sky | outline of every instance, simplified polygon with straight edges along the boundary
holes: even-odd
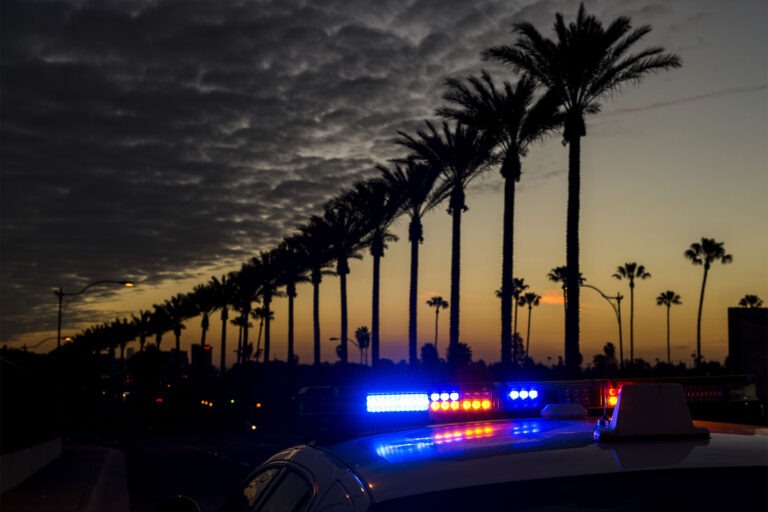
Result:
[[[444,80],[489,70],[497,81],[518,79],[510,69],[480,59],[483,48],[512,42],[511,24],[525,19],[549,36],[556,11],[573,20],[579,3],[565,0],[277,0],[273,1],[107,0],[5,0],[2,4],[2,93],[0,163],[0,343],[13,347],[36,344],[56,334],[57,300],[52,291],[75,292],[94,280],[132,279],[137,287],[100,286],[64,303],[62,335],[73,335],[88,326],[133,314],[235,269],[260,251],[272,248],[352,183],[375,175],[374,166],[406,154],[392,142],[398,130],[413,134],[443,104]],[[649,361],[666,358],[666,310],[654,303],[661,291],[675,290],[683,301],[671,311],[672,360],[690,363],[696,342],[696,317],[703,270],[682,257],[689,245],[705,236],[723,242],[734,263],[714,266],[707,281],[702,324],[702,355],[721,362],[727,354],[727,310],[748,293],[768,299],[768,122],[768,6],[762,0],[588,1],[585,8],[606,23],[622,14],[654,28],[636,47],[659,46],[682,57],[684,67],[654,75],[605,99],[601,113],[590,118],[582,145],[581,270],[588,283],[608,293],[629,296],[628,283],[611,278],[617,266],[636,260],[652,274],[635,286],[635,354]],[[530,354],[537,362],[554,363],[563,352],[563,310],[560,286],[547,280],[549,270],[564,263],[567,150],[558,134],[533,147],[524,161],[515,214],[514,272],[544,299],[531,312]],[[500,304],[493,291],[499,288],[501,268],[502,178],[493,168],[470,185],[462,227],[461,340],[471,346],[475,359],[500,360]],[[398,361],[407,358],[407,309],[409,256],[406,218],[392,228],[401,241],[391,244],[382,262],[382,356]],[[425,302],[432,295],[450,296],[450,217],[442,204],[426,216],[419,280],[419,345],[435,340],[435,315]],[[581,306],[581,350],[586,364],[609,341],[619,345],[614,311],[597,293],[585,288]],[[349,331],[371,324],[371,257],[351,262]],[[340,333],[338,278],[326,277],[321,286],[322,359],[336,361],[333,338]],[[296,301],[296,351],[302,363],[312,360],[311,286],[300,284]],[[287,300],[276,299],[271,345],[275,359],[287,357]],[[190,319],[182,336],[182,349],[200,341],[199,319]],[[442,355],[448,340],[448,311],[442,311],[438,323],[438,349]],[[629,351],[629,300],[622,302],[625,358]],[[217,346],[221,327],[215,314],[208,340]],[[528,311],[520,311],[517,331],[527,336]],[[49,351],[56,343],[47,339],[36,351]],[[174,344],[168,333],[162,348]]]

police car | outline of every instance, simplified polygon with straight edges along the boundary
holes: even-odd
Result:
[[[537,416],[494,419],[486,414],[496,409],[512,410],[521,404],[538,405],[543,392],[531,386],[471,392],[448,390],[425,393],[371,393],[365,397],[365,413],[382,421],[390,415],[427,414],[438,423],[362,437],[326,446],[305,444],[279,452],[255,470],[235,492],[222,511],[300,511],[525,510],[545,511],[578,510],[768,510],[768,429],[744,425],[692,422],[683,386],[673,383],[642,383],[606,389],[603,417],[589,417],[585,408],[577,402],[545,405]]]

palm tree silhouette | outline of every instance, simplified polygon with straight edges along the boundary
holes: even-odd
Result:
[[[361,363],[363,365],[363,354],[365,354],[365,363],[367,366],[368,362],[367,351],[371,341],[371,334],[368,330],[367,326],[363,326],[356,329],[355,333],[355,337],[357,345],[360,351]]]
[[[759,308],[763,305],[763,301],[758,295],[747,294],[739,301],[738,305],[739,307],[754,308]]]
[[[194,286],[192,294],[189,294],[189,298],[193,305],[197,313],[201,314],[201,347],[206,344],[206,337],[210,324],[209,314],[216,308],[215,296],[211,288],[207,283]]]
[[[327,242],[328,238],[328,228],[321,217],[313,216],[307,224],[299,226],[300,235],[298,240],[303,252],[308,259],[308,265],[310,269],[310,277],[313,287],[313,331],[314,339],[313,348],[314,364],[319,366],[321,357],[319,313],[319,289],[323,275],[335,275],[328,268],[333,257]]]
[[[581,3],[575,22],[566,25],[561,13],[557,13],[554,28],[555,40],[547,39],[529,22],[518,22],[513,25],[513,33],[519,37],[514,44],[488,48],[483,53],[484,58],[496,60],[511,65],[515,70],[527,73],[558,98],[564,117],[563,142],[569,146],[568,194],[566,251],[568,300],[572,307],[566,308],[566,368],[575,373],[582,362],[579,347],[579,307],[580,289],[576,284],[579,278],[580,149],[582,137],[586,135],[585,116],[601,111],[600,99],[604,96],[614,94],[628,83],[636,83],[649,73],[681,66],[681,60],[677,55],[664,53],[662,48],[655,47],[647,48],[635,54],[627,54],[628,50],[652,29],[648,25],[632,30],[630,17],[615,18],[606,28],[594,15],[588,15]]]
[[[158,351],[160,351],[162,338],[163,334],[172,328],[171,323],[166,310],[162,305],[154,305],[149,324],[150,333],[155,334],[155,341]]]
[[[669,290],[661,293],[656,299],[656,304],[659,306],[666,306],[667,310],[667,363],[671,365],[670,348],[670,310],[672,305],[678,305],[682,304],[680,295],[673,291]]]
[[[625,279],[629,281],[630,293],[630,362],[634,362],[633,350],[634,346],[634,295],[635,279],[646,279],[651,277],[650,273],[646,272],[643,265],[639,265],[635,262],[629,262],[621,266],[617,267],[617,271],[611,276],[619,280]]]
[[[417,361],[417,299],[419,255],[419,246],[423,241],[422,219],[424,215],[442,201],[443,197],[435,189],[436,182],[440,174],[440,168],[410,159],[405,161],[400,165],[394,165],[392,169],[378,166],[382,177],[392,190],[401,199],[401,209],[410,217],[409,230],[409,240],[411,244],[411,254],[409,300],[409,325],[408,329],[409,349],[409,362],[414,365]]]
[[[551,270],[547,275],[548,280],[557,283],[562,283],[563,296],[564,302],[564,311],[566,315],[566,323],[567,321],[567,288],[566,284],[567,272],[567,266],[560,266],[551,269]],[[580,286],[584,283],[585,279],[581,273],[579,273],[579,284]]]
[[[278,247],[276,257],[278,268],[278,282],[285,285],[286,290],[285,294],[288,298],[288,362],[292,364],[296,363],[294,351],[294,300],[297,295],[296,284],[308,281],[307,273],[309,265],[308,258],[297,234],[283,241]]]
[[[700,242],[696,242],[691,244],[689,249],[685,251],[684,256],[691,261],[693,265],[703,265],[704,269],[697,320],[697,342],[696,363],[697,367],[701,365],[701,320],[705,287],[709,270],[712,263],[719,260],[723,264],[731,263],[733,259],[732,255],[726,254],[723,242],[718,242],[713,239],[702,238]]]
[[[173,361],[174,365],[174,377],[177,394],[178,393],[180,381],[180,368],[181,360],[180,341],[181,331],[186,328],[183,322],[194,314],[194,308],[188,296],[184,294],[178,294],[169,299],[167,299],[163,305],[169,319],[171,328],[175,337],[175,357]]]
[[[440,296],[433,296],[426,302],[428,306],[436,308],[435,334],[435,338],[434,347],[437,352],[438,345],[438,324],[439,312],[441,308],[445,309],[449,307],[449,303]]]
[[[336,273],[339,277],[340,281],[341,311],[341,341],[339,355],[342,364],[346,364],[348,360],[348,349],[347,344],[348,332],[347,282],[346,277],[349,272],[348,260],[351,258],[362,259],[358,251],[364,234],[365,224],[362,218],[364,212],[359,211],[342,196],[326,204],[322,222],[326,225],[328,238],[327,242],[336,261]]]
[[[256,267],[252,261],[242,265],[240,270],[232,275],[234,286],[233,305],[240,315],[240,321],[238,324],[240,331],[237,352],[236,350],[238,363],[246,362],[243,358],[244,353],[243,348],[248,345],[249,331],[250,324],[248,320],[250,315],[253,302],[257,300],[261,291],[261,270]]]
[[[452,131],[445,121],[442,125],[442,131],[438,132],[430,122],[426,121],[427,131],[419,131],[415,138],[400,131],[397,142],[413,151],[412,157],[441,169],[443,182],[440,188],[443,192],[438,195],[449,196],[449,205],[448,212],[452,217],[451,279],[450,312],[450,332],[449,353],[453,353],[459,342],[460,268],[461,214],[468,209],[465,203],[465,190],[470,181],[486,169],[490,162],[490,151],[492,144],[490,137],[483,136],[477,128],[457,123]],[[454,358],[449,358],[450,362],[455,363]]]
[[[233,299],[235,291],[235,287],[232,272],[228,275],[222,275],[220,279],[214,276],[211,279],[208,284],[212,294],[214,303],[214,309],[220,310],[220,319],[222,324],[221,339],[220,373],[223,376],[226,370],[226,363],[225,359],[226,351],[226,343],[227,323],[229,315],[229,308]]]
[[[502,163],[500,171],[505,180],[504,197],[501,296],[501,361],[507,366],[511,361],[512,295],[514,228],[515,187],[521,176],[521,159],[526,155],[530,145],[558,126],[562,120],[557,116],[558,106],[557,98],[551,94],[545,95],[534,103],[535,81],[526,75],[514,85],[505,81],[501,90],[497,89],[489,73],[483,70],[481,77],[470,76],[466,83],[454,78],[446,80],[447,92],[442,97],[459,108],[441,108],[436,112],[441,116],[454,119],[463,124],[475,127],[489,135],[501,152]]]
[[[258,359],[262,351],[261,348],[261,341],[262,333],[264,330],[265,320],[268,325],[270,321],[274,319],[274,312],[270,310],[265,306],[254,308],[250,315],[255,319],[259,319],[259,331],[257,337],[257,341],[255,353],[255,357]]]
[[[140,352],[143,351],[147,336],[150,334],[150,325],[152,314],[152,312],[147,310],[139,310],[138,316],[132,314],[132,322],[136,329],[139,338]]]
[[[528,317],[527,332],[525,354],[526,360],[529,356],[530,329],[531,325],[531,315],[533,306],[538,306],[542,297],[532,292],[528,292],[523,295],[517,302],[522,306],[528,306],[529,312]]]
[[[277,289],[282,284],[280,281],[281,256],[280,252],[277,248],[267,251],[260,252],[258,256],[252,258],[251,263],[255,268],[260,278],[259,295],[262,304],[266,311],[271,311],[271,303],[273,298],[285,295]],[[264,333],[264,345],[263,362],[269,361],[270,353],[270,344],[271,340],[270,333],[271,315],[265,316]]]
[[[372,330],[370,334],[371,345],[373,350],[372,357],[372,365],[377,367],[379,360],[380,341],[379,334],[380,270],[380,262],[389,241],[398,241],[397,237],[387,230],[394,221],[401,207],[401,203],[399,191],[388,186],[387,182],[382,179],[378,178],[356,184],[354,189],[350,192],[347,199],[355,209],[364,213],[363,217],[367,225],[362,229],[368,233],[362,243],[369,247],[373,260],[372,311]]]

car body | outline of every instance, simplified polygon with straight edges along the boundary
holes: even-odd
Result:
[[[686,408],[678,422],[668,414],[653,425],[621,425],[618,414],[596,431],[596,418],[558,418],[556,413],[539,418],[468,421],[428,426],[367,436],[324,447],[307,444],[281,451],[256,469],[225,506],[224,511],[257,510],[333,511],[394,510],[560,510],[635,510],[681,508],[698,510],[761,509],[768,507],[768,428],[712,423],[692,425]],[[642,398],[630,407],[630,399],[624,396],[625,418],[633,411],[646,418],[654,414],[637,410],[644,406]],[[647,388],[648,402],[653,408],[664,401]],[[679,423],[666,433],[653,429]],[[616,436],[598,435],[601,429]],[[622,408],[620,395],[617,413]]]

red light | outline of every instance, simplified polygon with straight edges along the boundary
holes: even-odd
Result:
[[[163,399],[161,398],[156,398],[155,401],[157,403],[163,403]]]
[[[204,345],[203,348],[205,350],[211,350],[212,347],[209,345]]]
[[[614,388],[609,388],[608,391],[609,396],[617,396],[618,392],[618,390]]]

